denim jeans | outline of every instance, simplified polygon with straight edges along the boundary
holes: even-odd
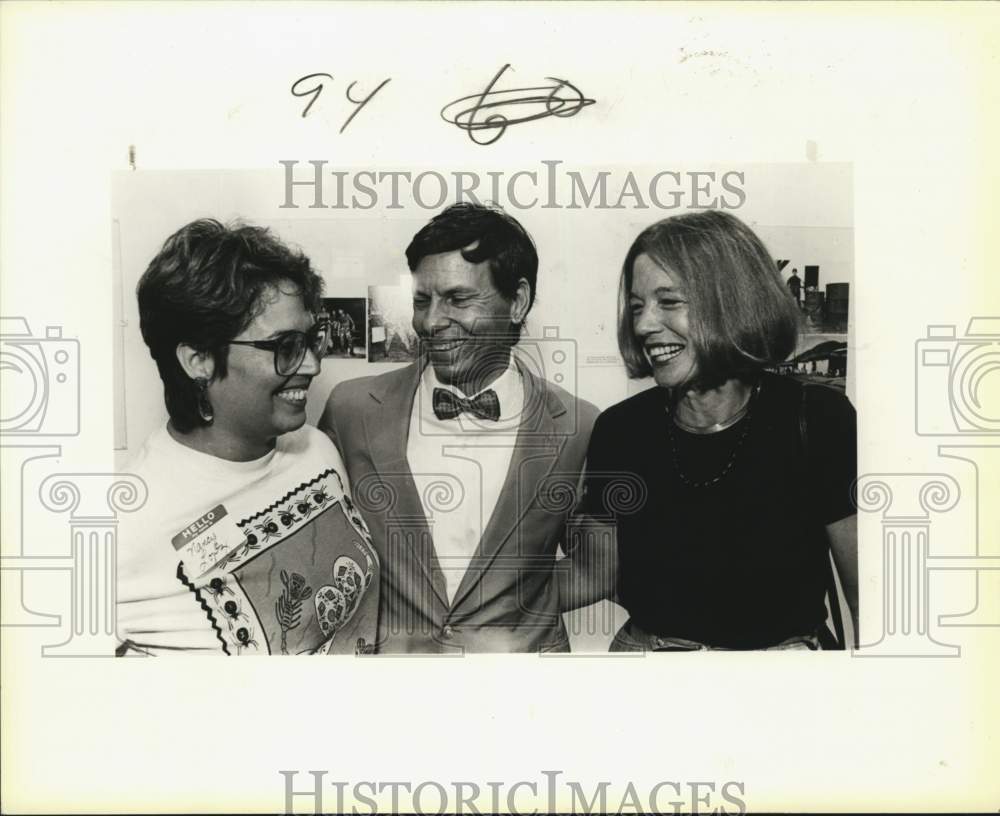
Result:
[[[726,647],[715,647],[683,638],[657,636],[643,630],[630,619],[619,630],[609,648],[609,652],[655,651],[700,651],[717,650],[721,651],[732,650]],[[813,651],[823,649],[817,632],[803,635],[791,637],[777,644],[761,648],[761,650],[808,650]]]

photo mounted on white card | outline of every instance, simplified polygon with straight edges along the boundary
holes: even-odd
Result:
[[[5,812],[563,812],[893,810],[995,811],[1000,792],[995,773],[997,581],[996,377],[988,365],[998,316],[992,186],[1000,165],[995,53],[1000,24],[995,4],[379,4],[316,2],[286,4],[68,3],[0,2],[0,73],[4,78],[0,227],[4,353],[3,394],[3,799]],[[408,242],[443,208],[468,195],[500,205],[530,233],[540,255],[537,297],[521,336],[559,339],[531,358],[602,412],[657,384],[628,376],[617,336],[619,279],[630,242],[656,220],[711,208],[750,225],[779,264],[783,292],[796,269],[803,333],[775,374],[842,388],[858,412],[860,651],[846,652],[609,653],[609,644],[630,613],[607,600],[565,617],[570,654],[370,657],[366,632],[389,566],[427,544],[418,534],[378,566],[348,508],[400,496],[371,482],[337,481],[340,460],[317,435],[313,471],[288,470],[276,493],[237,481],[231,496],[208,495],[214,469],[198,456],[165,473],[167,487],[198,499],[198,508],[165,504],[166,557],[192,561],[189,589],[170,568],[162,573],[186,615],[198,590],[232,655],[313,651],[324,642],[347,656],[330,660],[214,660],[113,658],[116,577],[132,569],[128,554],[149,536],[134,514],[161,491],[128,469],[145,440],[165,427],[164,386],[140,332],[135,285],[168,236],[200,217],[264,227],[306,256],[332,299],[366,300],[363,340],[282,380],[301,348],[232,347],[232,360],[255,360],[281,417],[306,412],[304,432],[319,425],[332,392],[370,400],[346,405],[350,439],[384,440],[390,424],[380,422],[370,383],[412,365]],[[425,529],[448,527],[449,499],[476,484],[476,456],[415,499],[438,503]],[[739,599],[750,613],[769,600],[752,580],[733,594],[692,582],[699,608]],[[526,528],[570,490],[550,489],[524,497]],[[392,330],[369,319],[369,288],[391,290]],[[378,451],[385,464],[406,463],[398,437]],[[266,562],[284,541],[305,567]],[[649,422],[643,449],[654,451],[670,428]],[[770,520],[805,507],[785,492]],[[314,541],[345,545],[313,563]],[[459,632],[436,629],[434,643],[460,640]],[[314,342],[306,318],[289,329]]]

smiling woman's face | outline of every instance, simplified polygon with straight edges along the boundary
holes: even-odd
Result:
[[[520,305],[505,298],[493,283],[488,260],[474,265],[464,259],[460,250],[426,256],[420,261],[413,273],[413,327],[423,343],[438,378],[442,383],[453,385],[470,395],[486,384],[508,364],[512,339],[511,324]]]
[[[662,387],[675,387],[692,378],[697,369],[696,359],[689,335],[689,314],[687,297],[678,276],[669,274],[646,254],[640,254],[634,262],[629,301],[634,333],[652,368],[655,381]]]
[[[227,373],[224,378],[214,380],[209,387],[209,397],[214,411],[213,431],[235,440],[246,442],[249,448],[267,444],[277,436],[298,429],[306,422],[306,394],[312,379],[320,370],[320,362],[312,351],[308,351],[297,371],[287,377],[275,374],[274,352],[244,345],[229,345]],[[302,297],[293,284],[284,280],[277,289],[273,287],[262,293],[264,308],[235,340],[271,340],[288,331],[307,331],[314,324],[314,317],[305,307]]]

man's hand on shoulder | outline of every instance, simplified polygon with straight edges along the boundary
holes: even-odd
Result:
[[[335,411],[337,406],[342,400],[345,381],[335,385],[328,397],[322,414],[317,425],[318,429],[324,432],[339,449],[339,444],[337,436]]]

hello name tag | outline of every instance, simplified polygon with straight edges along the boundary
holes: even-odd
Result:
[[[207,512],[175,535],[172,539],[173,548],[182,554],[186,569],[190,578],[198,578],[210,570],[230,552],[243,541],[243,537],[239,532],[224,506],[220,504]]]

